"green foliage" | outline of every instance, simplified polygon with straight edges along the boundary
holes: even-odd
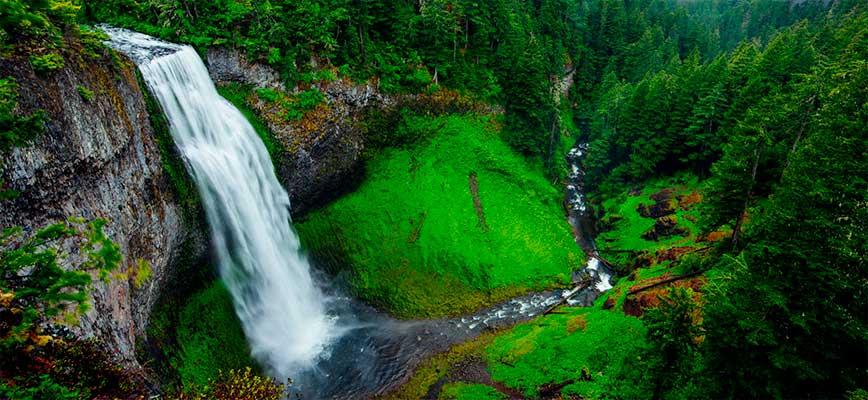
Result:
[[[18,86],[15,80],[9,77],[0,79],[0,154],[4,155],[14,147],[22,146],[27,144],[44,131],[44,124],[46,117],[44,112],[40,111],[24,116],[18,114]]]
[[[478,384],[468,384],[467,383],[450,383],[443,386],[440,398],[442,400],[498,400],[507,399],[506,395],[489,386]]]
[[[540,389],[543,385],[567,383],[560,393],[575,395],[585,398],[600,398],[611,392],[617,393],[622,384],[622,373],[630,369],[635,360],[635,355],[644,344],[645,328],[639,319],[627,316],[617,311],[594,309],[567,309],[564,314],[553,314],[532,322],[517,326],[505,334],[496,338],[486,350],[485,355],[493,379],[520,391],[530,398],[538,398]]]
[[[42,331],[44,326],[76,323],[78,316],[88,309],[89,290],[92,282],[91,273],[105,280],[111,271],[117,269],[122,260],[119,247],[104,234],[105,220],[95,220],[89,223],[74,218],[66,222],[54,224],[26,234],[19,227],[7,228],[0,235],[0,370],[4,370],[4,379],[0,386],[0,397],[19,399],[73,399],[90,398],[91,390],[101,393],[130,393],[130,379],[92,343],[76,340],[65,341]],[[70,270],[63,268],[59,265],[67,257],[58,251],[70,245],[79,247]]]
[[[298,121],[302,119],[305,113],[314,109],[325,101],[325,97],[316,86],[291,95],[287,93],[271,88],[260,88],[255,90],[256,95],[264,101],[277,104],[284,111],[284,118],[287,122]]]
[[[868,221],[865,204],[868,187],[864,175],[853,172],[866,170],[868,147],[864,135],[868,122],[868,64],[866,15],[854,15],[832,33],[843,41],[839,58],[815,69],[813,82],[818,85],[817,112],[805,128],[804,138],[787,157],[781,180],[771,197],[745,232],[744,250],[716,286],[706,308],[707,347],[710,370],[730,372],[716,376],[718,393],[725,396],[794,397],[812,393],[820,397],[837,397],[846,391],[864,388],[866,352],[866,281],[865,249],[868,238],[863,228]]]
[[[16,227],[4,229],[0,237],[0,291],[11,296],[11,306],[20,309],[18,320],[8,326],[8,331],[0,332],[0,350],[7,350],[26,343],[34,333],[39,331],[38,323],[63,315],[67,321],[72,321],[87,309],[88,289],[92,279],[87,271],[96,271],[101,279],[106,279],[109,272],[117,268],[122,259],[119,248],[103,232],[105,220],[95,220],[86,225],[80,220],[71,220],[65,223],[52,224],[26,237],[21,229]],[[72,270],[62,269],[56,247],[61,241],[79,235],[85,239],[81,249],[84,259]]]
[[[232,299],[224,285],[218,281],[205,289],[193,295],[180,311],[179,322],[176,333],[180,351],[171,362],[179,374],[184,388],[205,387],[211,381],[220,377],[220,371],[243,369],[252,365],[249,348],[232,304]]]
[[[150,264],[147,260],[143,259],[139,259],[136,266],[133,277],[133,284],[136,289],[141,288],[147,281],[151,279],[153,272]]]
[[[79,41],[82,46],[81,52],[84,56],[97,61],[109,48],[103,43],[108,39],[108,35],[101,30],[85,26],[81,26],[79,32]]]
[[[697,322],[700,317],[698,305],[695,301],[693,290],[675,287],[666,294],[660,297],[660,304],[646,313],[643,318],[648,331],[647,342],[649,346],[642,361],[642,367],[654,373],[644,375],[654,389],[652,398],[672,398],[673,392],[689,390],[690,385],[686,384],[694,379],[694,369],[697,365],[699,338],[703,332]],[[695,397],[681,393],[683,397]]]
[[[53,53],[42,55],[35,55],[30,57],[30,63],[34,70],[38,74],[47,74],[60,69],[64,67],[65,61],[61,55]]]
[[[688,246],[694,244],[699,233],[695,221],[699,220],[699,214],[694,206],[681,207],[678,203],[677,196],[686,196],[701,189],[696,177],[689,174],[683,174],[675,177],[648,180],[638,193],[621,193],[617,196],[605,200],[602,205],[601,231],[595,239],[602,251],[608,257],[618,257],[616,253],[609,253],[605,250],[630,251],[637,252],[646,251],[653,252],[657,250],[674,246]],[[652,206],[656,203],[650,196],[665,190],[671,191],[674,197],[672,200],[675,219],[679,227],[687,230],[689,235],[683,236],[676,235],[666,238],[661,238],[656,241],[647,240],[641,236],[655,225],[655,218],[645,217],[638,212],[641,206]]]
[[[39,382],[37,386],[26,387],[14,386],[9,386],[5,383],[0,383],[0,396],[7,399],[24,400],[78,400],[84,398],[79,392],[68,388],[53,381],[50,375],[44,374],[39,376]]]
[[[285,398],[286,386],[278,383],[272,378],[266,377],[256,373],[250,367],[242,369],[234,369],[227,372],[220,372],[217,378],[210,381],[207,386],[195,387],[188,391],[166,397],[171,400],[281,400]]]
[[[570,272],[583,264],[584,257],[573,240],[560,208],[561,193],[542,178],[540,174],[509,149],[484,118],[471,116],[434,117],[410,117],[397,130],[396,137],[405,138],[403,147],[384,149],[367,164],[367,177],[358,189],[297,223],[297,228],[306,247],[334,267],[350,266],[350,283],[359,295],[403,317],[436,316],[470,311],[510,295],[568,283]]]
[[[94,92],[86,87],[79,85],[75,88],[79,94],[86,102],[90,102],[94,97]]]
[[[4,0],[0,5],[0,45],[11,44],[16,44],[32,40],[53,45],[59,40],[64,28],[75,21],[78,15],[80,8],[77,1],[63,0]]]
[[[46,118],[44,111],[39,110],[28,115],[20,115],[18,108],[18,85],[12,77],[5,77],[0,80],[0,173],[4,168],[3,162],[13,147],[25,146],[32,142],[36,137],[44,132],[44,125]],[[18,193],[6,189],[3,180],[0,178],[0,201],[15,197]]]

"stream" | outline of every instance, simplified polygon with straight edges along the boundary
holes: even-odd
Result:
[[[201,195],[218,261],[218,270],[231,295],[254,357],[269,375],[282,380],[292,377],[292,390],[308,398],[358,399],[383,394],[404,382],[423,359],[482,333],[531,319],[562,298],[565,291],[555,290],[518,297],[468,316],[433,320],[405,321],[392,318],[328,285],[330,280],[313,269],[299,246],[299,241],[289,221],[289,197],[276,178],[274,168],[261,140],[240,112],[218,94],[202,60],[191,47],[168,43],[136,32],[103,26],[110,37],[108,44],[128,56],[138,65],[143,77],[168,118],[171,134]],[[597,260],[584,199],[580,163],[587,146],[579,143],[566,157],[572,169],[566,189],[569,219],[578,242],[589,256],[587,267],[574,277],[574,282],[587,275],[596,281],[569,300],[570,305],[590,305],[599,293],[610,288],[610,272]]]

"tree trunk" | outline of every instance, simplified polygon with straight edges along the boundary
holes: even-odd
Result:
[[[733,248],[737,248],[741,230],[752,196],[753,189],[756,179],[756,177],[760,155],[759,148],[755,148],[755,156],[751,174],[751,180],[749,183],[742,212],[738,216],[733,231],[731,244]]]

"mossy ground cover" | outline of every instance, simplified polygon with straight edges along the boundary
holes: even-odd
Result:
[[[598,234],[596,242],[602,254],[610,261],[621,264],[629,255],[645,251],[653,253],[658,250],[679,246],[695,246],[698,238],[696,222],[699,216],[696,205],[678,204],[676,201],[674,216],[677,226],[688,231],[686,236],[675,235],[663,238],[656,241],[646,239],[641,236],[655,226],[655,218],[645,217],[640,214],[639,209],[640,205],[652,205],[656,202],[650,197],[664,189],[670,189],[675,197],[692,195],[701,190],[701,186],[696,176],[688,174],[682,174],[674,177],[657,178],[649,181],[637,192],[625,192],[607,199],[602,203],[603,215],[601,220],[606,229]]]
[[[572,397],[593,399],[649,397],[652,389],[642,385],[643,351],[647,346],[645,326],[641,318],[625,314],[625,304],[630,289],[646,284],[664,276],[677,276],[691,271],[690,262],[664,261],[636,269],[630,275],[617,278],[612,289],[603,294],[589,308],[564,307],[551,314],[484,337],[465,346],[460,346],[423,364],[410,381],[396,392],[402,394],[426,394],[440,378],[452,376],[454,367],[467,360],[482,359],[497,388],[474,381],[452,381],[442,387],[439,398],[455,398],[471,392],[479,398],[497,398],[505,394],[498,389],[519,392],[528,398]],[[607,203],[607,212],[621,212],[624,225],[616,225],[613,232],[634,236],[621,238],[620,245],[632,244],[634,250],[665,250],[677,246],[695,245],[695,221],[688,220],[689,235],[657,242],[641,239],[640,235],[653,225],[653,219],[641,217],[637,210],[639,203],[653,204],[649,196],[663,189],[672,189],[676,195],[692,194],[700,189],[696,179],[688,176],[649,181],[638,195],[625,194],[619,198],[626,205],[612,201]],[[679,216],[699,216],[693,207],[675,212]]]
[[[440,395],[440,400],[504,400],[508,397],[490,386],[479,384],[468,384],[460,383],[452,383],[444,385]]]
[[[499,332],[489,333],[469,342],[455,346],[449,352],[433,357],[422,364],[410,380],[387,398],[423,398],[438,380],[452,376],[454,367],[470,360],[482,360],[494,381],[531,399],[545,396],[574,395],[583,398],[601,398],[610,393],[629,393],[636,388],[625,387],[629,382],[623,378],[630,374],[645,343],[646,328],[640,318],[625,315],[618,306],[607,310],[604,306],[607,296],[602,296],[590,307],[565,307],[553,313]],[[464,382],[459,379],[443,385],[438,396],[442,399],[463,398],[486,399],[506,398],[505,394],[493,387],[475,382]],[[637,282],[624,278],[620,279],[608,294],[616,296],[622,303],[628,289]],[[657,276],[664,271],[650,271],[647,276]]]
[[[221,281],[217,280],[211,282],[187,297],[160,304],[152,316],[149,328],[149,338],[156,346],[175,375],[167,378],[173,380],[186,390],[207,385],[209,381],[217,378],[221,371],[226,372],[232,369],[242,370],[246,367],[255,367],[244,333],[234,311],[230,294]]]
[[[220,371],[227,371],[231,369],[241,369],[254,365],[250,355],[249,347],[234,310],[230,294],[221,281],[215,281],[212,285],[193,295],[181,311],[177,333],[180,349],[175,365],[185,387],[206,385],[208,381],[217,377]]]
[[[561,207],[562,193],[504,143],[488,118],[480,116],[442,116],[438,117],[407,117],[396,136],[415,138],[411,145],[383,149],[367,163],[367,177],[357,190],[299,222],[296,227],[308,249],[333,263],[347,265],[351,270],[349,283],[358,295],[402,317],[429,317],[468,312],[520,293],[569,283],[570,271],[583,266],[584,256],[573,240]]]
[[[537,398],[547,386],[563,386],[563,393],[577,394],[584,398],[595,398],[618,385],[618,378],[634,359],[637,350],[644,344],[645,328],[638,318],[627,316],[617,310],[596,309],[570,309],[561,314],[552,315],[528,324],[524,324],[497,338],[486,348],[485,355],[493,379],[521,392],[530,398]]]

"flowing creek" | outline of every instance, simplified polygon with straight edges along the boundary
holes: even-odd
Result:
[[[160,103],[169,121],[171,134],[200,193],[211,230],[220,276],[227,286],[255,358],[271,376],[281,379],[293,377],[293,388],[308,398],[362,398],[385,393],[405,381],[423,359],[483,332],[529,320],[560,300],[565,291],[557,290],[518,297],[469,316],[435,320],[404,321],[391,318],[329,286],[328,280],[317,276],[300,249],[298,239],[290,224],[288,194],[279,184],[264,145],[251,126],[234,106],[219,96],[199,55],[190,47],[165,42],[136,32],[104,26],[110,45],[136,62],[148,87]],[[585,272],[596,281],[571,299],[569,304],[590,304],[599,293],[610,288],[610,273],[599,261],[586,222],[589,218],[584,201],[580,163],[586,145],[579,145],[566,157],[572,169],[567,190],[569,217],[579,243],[590,256]]]

